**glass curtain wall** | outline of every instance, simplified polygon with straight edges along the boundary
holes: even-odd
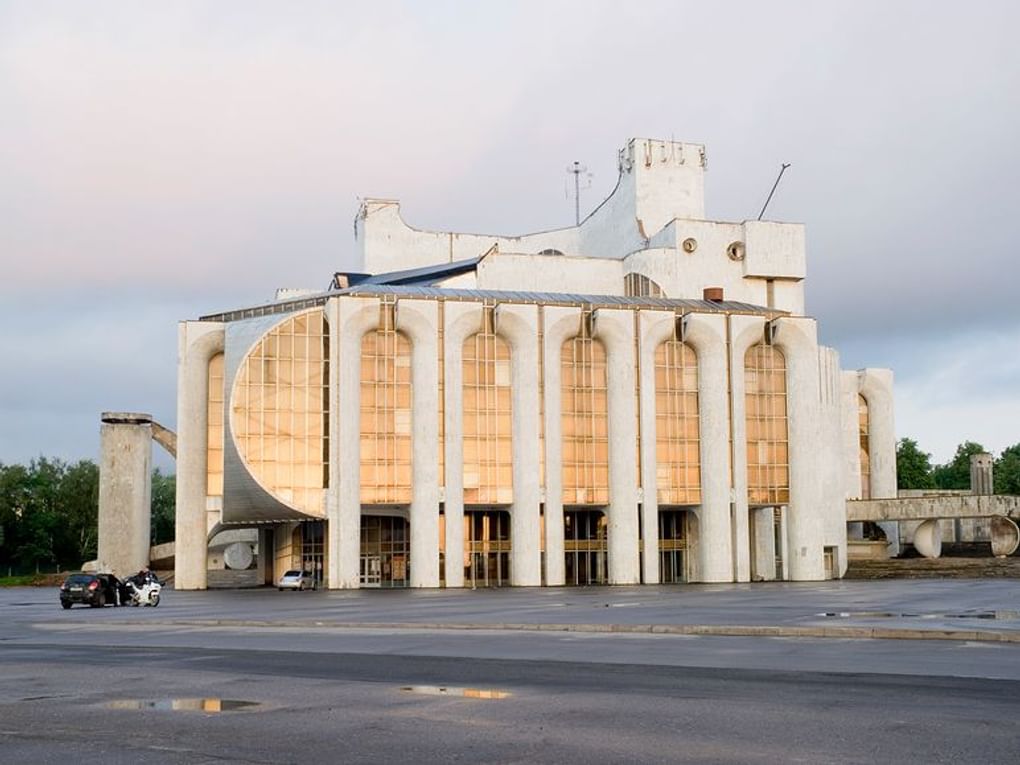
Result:
[[[748,485],[748,501],[750,505],[783,505],[789,502],[789,475],[786,366],[783,354],[773,346],[762,343],[749,349],[745,357],[745,406]]]
[[[868,403],[863,395],[858,394],[859,447],[861,484],[860,483],[861,499],[871,499],[870,438],[870,423]]]
[[[207,496],[223,496],[224,457],[224,415],[225,411],[224,394],[224,353],[217,353],[210,359],[208,369],[207,418]]]

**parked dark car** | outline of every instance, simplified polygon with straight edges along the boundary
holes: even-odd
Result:
[[[75,603],[87,604],[91,607],[102,607],[106,605],[120,605],[123,601],[121,595],[123,585],[113,574],[74,574],[69,576],[60,587],[60,601],[63,608],[68,609]]]

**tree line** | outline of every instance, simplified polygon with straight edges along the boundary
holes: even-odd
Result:
[[[74,569],[97,557],[99,470],[95,462],[86,460],[70,463],[57,459],[41,457],[25,465],[0,463],[0,574]],[[152,502],[151,539],[153,544],[172,541],[174,536],[175,476],[164,474],[157,467],[152,476]]]
[[[966,490],[971,489],[970,472],[970,459],[972,455],[988,452],[981,444],[969,440],[959,444],[952,459],[943,464],[932,464],[930,454],[922,451],[914,439],[904,438],[897,443],[897,481],[899,489]],[[1020,442],[1003,450],[997,457],[993,457],[993,470],[994,490],[996,494],[1020,495]]]

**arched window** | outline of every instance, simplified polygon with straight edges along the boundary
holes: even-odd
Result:
[[[293,315],[275,326],[255,345],[241,365],[232,396],[231,428],[241,457],[260,484],[284,503],[301,511],[320,516],[325,514],[324,489],[328,484],[328,391],[329,377],[328,326],[321,308]]]
[[[465,504],[507,504],[512,502],[512,412],[509,345],[494,333],[493,309],[485,308],[482,330],[466,339],[462,349],[463,403],[463,483]]]
[[[223,496],[224,456],[224,353],[214,354],[208,364],[207,420],[207,496]]]
[[[655,352],[656,409],[656,486],[658,503],[666,505],[695,505],[701,502],[700,486],[699,413],[697,359],[692,348],[675,337],[660,344]]]
[[[869,436],[870,431],[869,408],[867,401],[863,395],[858,394],[858,420],[861,487],[861,499],[871,499],[870,445]]]
[[[625,296],[632,297],[666,297],[664,290],[653,280],[648,277],[638,273],[633,272],[625,275]]]
[[[785,356],[772,345],[760,344],[750,348],[745,356],[745,382],[746,434],[748,483],[748,502],[752,505],[781,505],[789,502],[789,472],[786,372]]]
[[[395,329],[395,305],[385,302],[380,308],[380,324],[377,330],[367,333],[362,339],[360,379],[361,383],[360,408],[360,479],[361,502],[367,504],[409,504],[412,496],[412,419],[411,346],[407,338]]]
[[[590,337],[590,315],[585,314],[581,334],[564,342],[561,349],[561,411],[563,503],[570,505],[584,504],[595,505],[608,504],[609,498],[608,420],[606,354],[602,343]]]

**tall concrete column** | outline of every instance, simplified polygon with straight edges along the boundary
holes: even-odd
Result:
[[[547,586],[562,586],[565,582],[563,496],[562,477],[561,362],[562,346],[564,341],[577,335],[580,329],[581,310],[573,307],[546,306],[541,308],[543,320],[543,361],[545,477],[546,581]]]
[[[727,317],[730,352],[729,367],[731,427],[731,458],[733,467],[730,522],[732,534],[733,569],[734,581],[749,582],[751,577],[747,460],[745,381],[745,356],[749,348],[763,341],[765,321],[763,317],[735,315]],[[711,539],[706,534],[703,539]]]
[[[639,565],[637,487],[638,483],[637,456],[634,315],[630,310],[598,309],[594,316],[593,337],[605,343],[607,354],[609,456],[609,493],[608,542],[609,580],[611,584],[632,584],[640,582]]]
[[[136,573],[149,565],[151,502],[152,434],[150,414],[107,412],[101,414],[98,533],[98,571],[111,572],[121,577]]]
[[[703,542],[698,545],[699,582],[734,582],[734,573],[730,508],[730,475],[729,410],[727,368],[726,317],[718,314],[690,314],[685,317],[684,341],[692,347],[697,357],[698,374],[699,432],[701,475],[701,504],[698,510],[700,536]]]
[[[396,312],[396,328],[410,338],[412,349],[412,499],[411,504],[410,587],[439,587],[439,553],[438,408],[438,304],[434,301],[400,300]]]
[[[495,326],[497,334],[505,338],[511,349],[513,484],[513,504],[511,514],[511,560],[512,584],[516,586],[540,586],[542,582],[541,561],[539,462],[539,385],[538,308],[532,305],[503,304],[496,307]]]
[[[178,453],[176,481],[175,568],[175,590],[207,589],[207,513],[208,367],[211,356],[224,351],[224,325],[217,322],[181,322],[179,326],[177,438]]]
[[[463,377],[462,357],[464,340],[482,328],[483,310],[481,304],[449,301],[444,306],[444,419],[445,509],[445,544],[446,556],[445,581],[447,587],[464,587],[463,557],[465,546],[464,535],[463,468]]]
[[[893,387],[894,379],[892,370],[867,368],[858,371],[858,389],[867,402],[869,409],[869,447],[871,478],[871,499],[895,498],[897,494],[896,459],[896,445],[893,398]],[[892,557],[901,553],[899,522],[890,521],[877,524],[883,529],[889,544],[887,550]]]
[[[817,450],[819,454],[822,500],[821,508],[824,527],[823,544],[837,549],[837,576],[842,577],[847,565],[847,534],[845,472],[847,461],[844,455],[845,434],[843,423],[845,400],[842,388],[842,375],[838,353],[834,349],[819,346],[818,353],[820,442]]]
[[[331,300],[326,314],[329,318],[331,343],[330,396],[330,488],[327,505],[328,585],[330,589],[351,589],[360,587],[360,547],[361,513],[360,461],[361,347],[364,334],[379,327],[379,299],[346,297],[342,300]]]
[[[988,453],[979,453],[970,456],[970,479],[971,493],[979,495],[994,495],[993,466],[993,456]]]
[[[824,454],[820,424],[818,357],[815,321],[804,318],[783,317],[777,320],[775,343],[786,357],[789,438],[790,492],[787,519],[790,558],[789,565],[790,578],[795,581],[819,581],[825,578],[823,550],[824,529],[821,486]]]
[[[673,312],[641,311],[639,315],[640,391],[640,419],[641,485],[642,489],[641,512],[643,534],[641,539],[642,553],[642,582],[646,584],[657,584],[660,580],[658,544],[657,456],[655,353],[659,345],[673,336],[678,318]]]

